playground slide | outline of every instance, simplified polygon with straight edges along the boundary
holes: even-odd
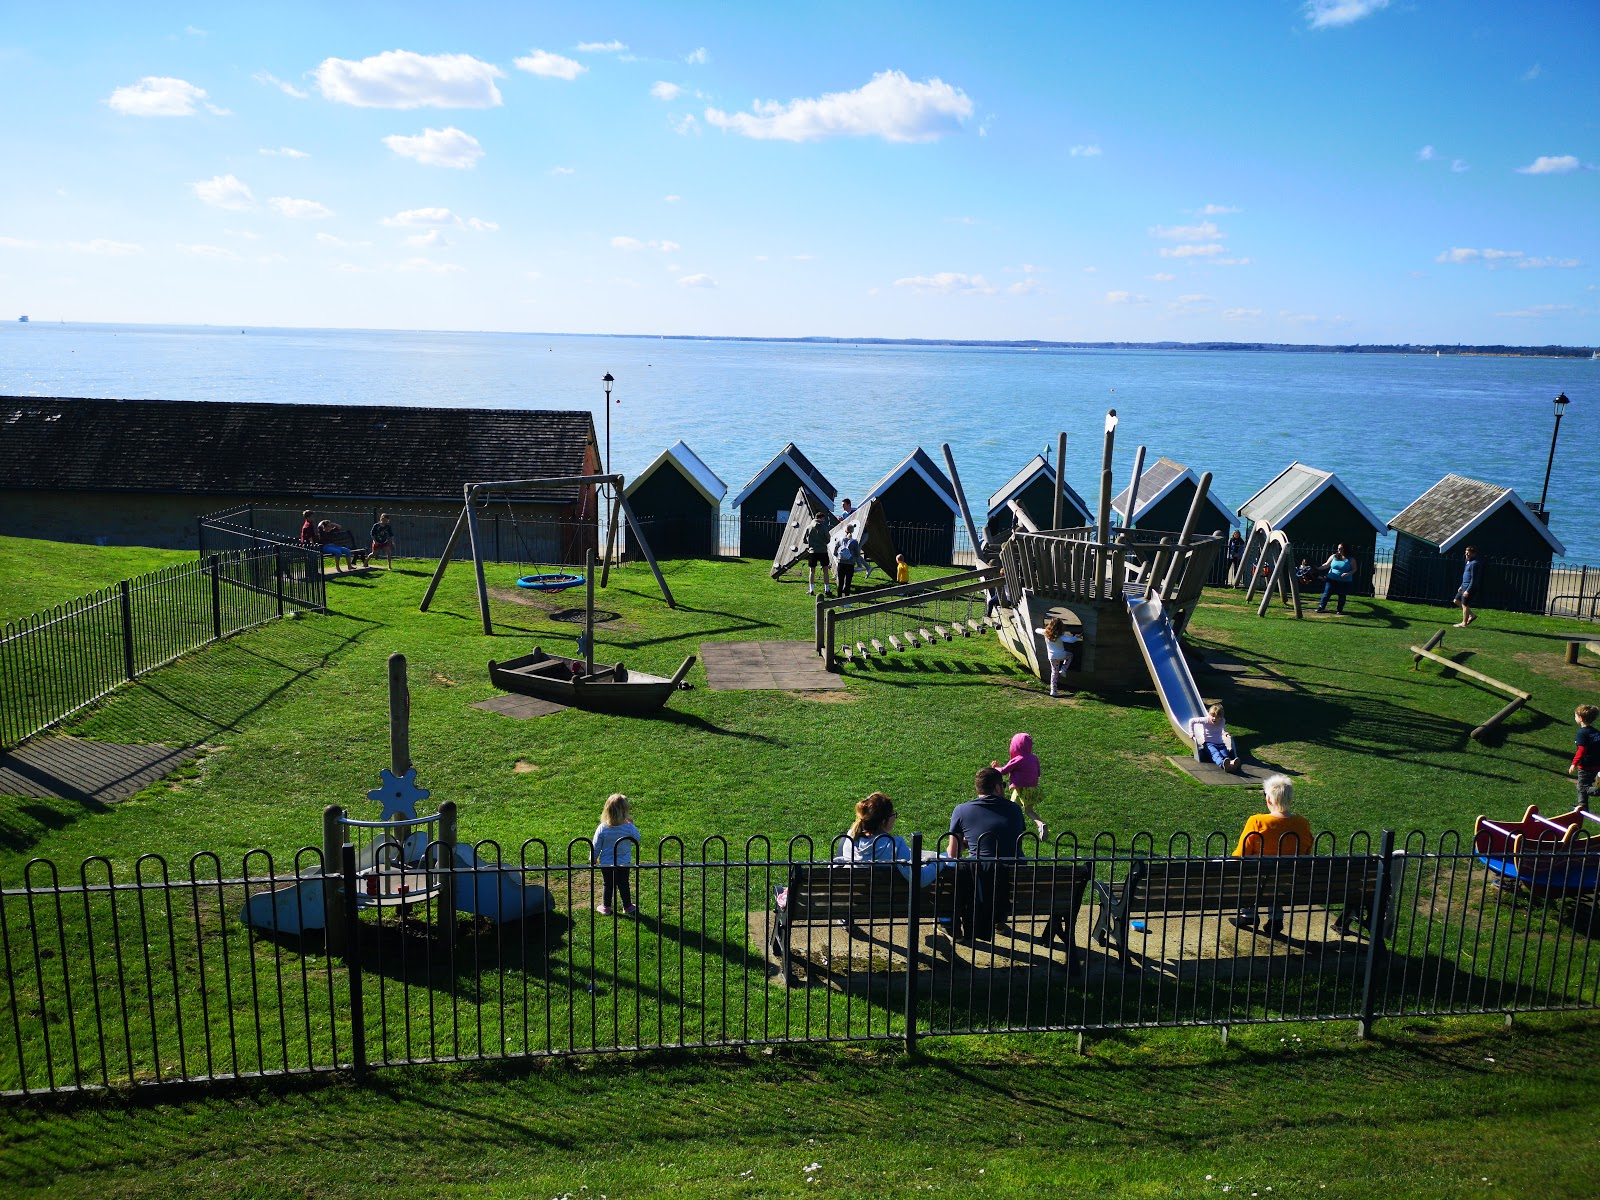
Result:
[[[1205,706],[1183,654],[1177,636],[1159,598],[1144,599],[1143,589],[1129,588],[1126,597],[1135,634],[1151,677],[1173,729],[1192,748],[1191,721],[1206,717]]]

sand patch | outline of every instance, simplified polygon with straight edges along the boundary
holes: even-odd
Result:
[[[1540,675],[1570,686],[1586,687],[1592,685],[1600,671],[1600,657],[1587,650],[1582,651],[1577,664],[1569,665],[1564,662],[1564,643],[1552,643],[1550,650],[1516,652],[1511,657],[1518,664]],[[1595,640],[1600,641],[1600,634]]]
[[[539,771],[540,767],[525,760],[518,759],[512,768],[515,773],[530,773]]]
[[[845,704],[857,702],[861,697],[853,693],[845,690],[826,691],[822,690],[808,690],[804,691],[793,690],[783,693],[789,697],[819,704]]]
[[[434,672],[432,677],[435,682],[445,687],[453,687],[457,686],[455,681],[452,680],[440,673]]]

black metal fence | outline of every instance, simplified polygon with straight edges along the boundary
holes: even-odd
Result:
[[[1531,891],[1490,870],[1456,835],[1380,837],[1318,838],[1314,854],[1277,858],[1230,858],[1231,838],[1062,839],[1017,858],[929,862],[926,885],[895,865],[837,862],[802,837],[777,854],[765,838],[751,839],[738,854],[720,837],[694,848],[668,837],[631,870],[637,916],[598,912],[602,881],[583,840],[555,850],[536,840],[505,856],[492,842],[435,859],[478,864],[432,871],[433,886],[407,906],[368,906],[353,846],[325,877],[319,851],[305,849],[284,862],[254,850],[233,870],[212,853],[197,853],[176,873],[160,855],[142,855],[130,869],[97,856],[67,875],[40,859],[0,886],[0,1090],[8,1095],[364,1069],[381,1065],[787,1042],[895,1040],[975,1033],[1066,1032],[1350,1019],[1366,1030],[1383,1017],[1595,1008],[1600,997],[1594,858],[1582,840],[1548,856],[1587,856],[1588,875]],[[544,913],[513,922],[468,915],[460,897],[503,895],[508,889],[543,888]],[[308,931],[265,934],[240,922],[250,898],[282,889],[276,903]]]
[[[8,622],[0,630],[0,747],[12,747],[59,722],[122,685],[198,647],[282,615],[287,607],[325,611],[325,590],[320,557],[295,547],[266,546],[215,553],[114,584],[31,616]]]

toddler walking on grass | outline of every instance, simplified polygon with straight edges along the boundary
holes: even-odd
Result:
[[[992,762],[992,766],[1009,778],[1011,799],[1023,810],[1026,817],[1034,823],[1040,841],[1046,840],[1047,827],[1036,811],[1035,803],[1040,791],[1041,763],[1033,752],[1033,740],[1028,733],[1018,733],[1010,740],[1010,757],[1006,763]]]
[[[1083,639],[1069,632],[1065,621],[1058,616],[1049,619],[1043,627],[1034,631],[1045,639],[1048,654],[1049,676],[1049,694],[1053,697],[1060,696],[1060,676],[1070,667],[1073,659],[1072,645]]]
[[[591,862],[600,864],[603,882],[603,899],[594,910],[603,915],[612,915],[614,900],[620,900],[623,912],[630,917],[637,914],[637,907],[632,901],[629,879],[633,845],[640,841],[640,832],[632,820],[628,798],[621,793],[610,795],[603,807],[600,824],[595,829]]]

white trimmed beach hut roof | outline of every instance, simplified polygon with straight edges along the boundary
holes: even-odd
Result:
[[[788,466],[800,480],[803,487],[823,503],[825,508],[831,509],[837,491],[807,458],[799,450],[791,441],[755,476],[749,481],[731,503],[733,507],[740,507],[779,467]]]
[[[674,445],[663,451],[639,474],[627,483],[624,494],[629,497],[662,466],[669,462],[673,463],[711,505],[719,506],[728,489],[720,479],[690,448],[684,441],[679,440]]]
[[[953,486],[928,455],[919,447],[904,459],[874,486],[862,500],[862,504],[881,495],[905,474],[910,471],[918,475],[949,508],[952,513],[959,513],[959,505],[955,499]]]
[[[1163,456],[1144,468],[1138,483],[1138,493],[1131,517],[1128,512],[1129,488],[1125,488],[1112,500],[1112,509],[1126,525],[1130,520],[1136,523],[1155,505],[1186,480],[1198,487],[1199,480],[1193,470]],[[1218,508],[1233,526],[1240,525],[1239,517],[1212,492],[1208,492],[1207,500]]]
[[[1264,487],[1240,505],[1239,516],[1253,523],[1262,523],[1278,530],[1299,514],[1315,499],[1330,488],[1346,499],[1377,532],[1382,533],[1386,526],[1334,473],[1317,469],[1295,461]]]
[[[1040,478],[1046,479],[1053,488],[1056,481],[1055,470],[1042,455],[1035,455],[1016,475],[990,498],[988,516],[993,517],[1011,501],[1018,498]],[[1063,489],[1066,502],[1087,523],[1092,523],[1092,514],[1080,495],[1068,483]],[[1030,514],[1036,520],[1049,520],[1052,514]]]
[[[1441,552],[1447,552],[1460,543],[1487,518],[1501,508],[1510,505],[1545,539],[1556,555],[1565,557],[1564,547],[1512,489],[1453,474],[1447,475],[1389,522],[1388,528],[1402,532],[1433,545]]]

